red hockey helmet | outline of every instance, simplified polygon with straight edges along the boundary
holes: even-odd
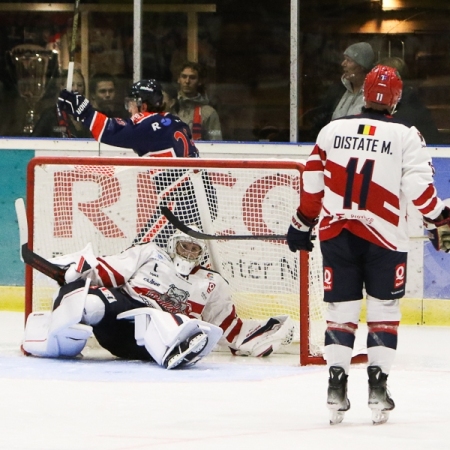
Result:
[[[387,66],[377,65],[366,76],[364,84],[364,99],[366,103],[370,102],[391,107],[389,108],[394,108],[401,98],[403,83],[396,69]]]

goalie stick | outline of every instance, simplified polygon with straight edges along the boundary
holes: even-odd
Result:
[[[21,254],[22,261],[57,282],[61,286],[65,284],[65,274],[66,270],[54,264],[32,251],[28,246],[28,227],[25,207],[23,199],[21,198],[15,200],[15,206],[19,227]]]
[[[169,208],[165,206],[161,206],[160,209],[162,213],[173,226],[188,235],[195,238],[205,240],[277,240],[285,240],[287,235],[217,235],[213,235],[197,231],[192,229],[176,217]],[[427,241],[429,240],[428,236],[410,236],[410,240],[423,241]],[[317,237],[313,235],[311,239],[315,241]]]
[[[173,226],[188,235],[195,238],[205,240],[286,240],[286,235],[217,235],[213,235],[196,231],[192,229],[185,224],[176,217],[169,208],[165,206],[160,207],[162,213]]]

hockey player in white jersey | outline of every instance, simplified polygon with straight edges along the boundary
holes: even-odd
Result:
[[[401,316],[399,301],[405,294],[408,243],[406,203],[411,201],[433,230],[430,238],[437,250],[450,250],[450,211],[438,197],[434,186],[431,159],[421,135],[416,128],[396,121],[394,112],[402,91],[402,82],[396,70],[385,66],[376,66],[366,77],[364,87],[365,108],[361,114],[332,121],[319,132],[316,144],[307,162],[303,177],[303,189],[300,204],[288,231],[287,240],[291,251],[312,250],[311,234],[313,227],[317,224],[323,258],[324,300],[328,305],[326,317],[325,352],[329,376],[327,405],[331,412],[330,424],[340,423],[350,406],[347,394],[347,380],[363,296],[363,287],[366,291],[369,405],[374,423],[384,423],[395,405],[386,387],[387,379],[396,353],[398,328]]]
[[[81,352],[92,332],[101,346],[116,356],[127,359],[151,360],[168,369],[192,365],[208,354],[221,339],[235,355],[248,356],[267,356],[280,347],[291,343],[293,335],[293,321],[287,316],[279,316],[257,323],[239,319],[232,301],[228,284],[220,274],[199,265],[206,250],[206,243],[178,231],[168,241],[166,252],[153,243],[132,246],[120,254],[102,257],[94,257],[90,245],[78,253],[55,258],[52,262],[66,268],[65,279],[67,284],[61,287],[56,296],[51,313],[35,312],[28,317],[23,345],[24,351],[32,355],[47,357],[73,357]]]

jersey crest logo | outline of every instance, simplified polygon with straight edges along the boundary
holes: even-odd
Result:
[[[162,294],[156,291],[152,290],[148,290],[144,295],[156,301],[161,307],[164,311],[169,312],[173,314],[180,313],[188,315],[192,312],[192,307],[188,302],[189,292],[181,289],[172,284],[166,292]]]

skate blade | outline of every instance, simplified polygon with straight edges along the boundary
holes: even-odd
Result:
[[[330,425],[335,425],[341,423],[343,420],[345,415],[345,411],[332,411],[334,410],[330,411]]]
[[[191,342],[191,346],[185,351],[180,354],[173,356],[169,361],[167,367],[168,370],[176,368],[184,359],[188,354],[193,353],[198,353],[203,350],[206,345],[208,338],[206,334],[202,334],[195,339]]]
[[[389,418],[389,411],[376,410],[372,410],[372,420],[374,425],[378,425],[383,424],[387,422]]]

